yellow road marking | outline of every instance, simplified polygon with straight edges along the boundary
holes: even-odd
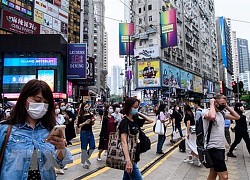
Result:
[[[82,179],[83,180],[88,180],[97,176],[100,174],[101,174],[109,170],[111,168],[108,167],[106,167],[102,169]]]
[[[176,152],[178,148],[177,148],[171,152],[166,156],[158,162],[144,174],[143,177],[144,178],[148,175],[150,174],[156,169],[165,161],[174,153]]]

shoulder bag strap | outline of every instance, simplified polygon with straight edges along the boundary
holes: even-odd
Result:
[[[12,125],[9,125],[8,128],[4,141],[1,151],[0,158],[0,170],[1,168],[4,154],[8,141],[11,131],[12,127]]]
[[[208,145],[210,138],[211,131],[212,127],[213,121],[210,121],[209,124],[207,136],[206,145]]]

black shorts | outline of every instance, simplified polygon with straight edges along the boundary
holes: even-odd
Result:
[[[208,149],[209,154],[213,162],[213,167],[215,172],[222,172],[227,171],[227,169],[225,161],[225,149],[221,149],[211,148],[213,149]]]

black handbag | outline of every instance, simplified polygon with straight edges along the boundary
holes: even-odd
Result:
[[[212,160],[208,151],[207,148],[206,148],[203,146],[198,146],[197,149],[199,157],[200,162],[207,168],[212,168],[213,166],[213,160]],[[210,120],[209,125],[207,135],[206,147],[208,145],[210,137],[212,125],[213,122],[211,121]]]
[[[145,133],[139,128],[139,133],[140,147],[140,153],[143,153],[151,149],[151,142],[149,138],[150,137],[147,137]]]

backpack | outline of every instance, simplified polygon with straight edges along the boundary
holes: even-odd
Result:
[[[196,127],[196,145],[199,147],[203,147],[205,143],[205,136],[203,126],[203,118],[201,115],[197,121],[196,119],[195,129]],[[225,119],[225,114],[222,110],[220,113],[222,114],[224,119]],[[201,108],[196,110],[202,112]]]
[[[197,146],[204,146],[204,142],[205,138],[204,135],[203,122],[203,118],[201,115],[198,120],[197,119],[195,125],[196,131],[196,135],[197,139],[196,137],[196,142]],[[202,111],[201,109],[197,109],[197,111],[203,112]]]

